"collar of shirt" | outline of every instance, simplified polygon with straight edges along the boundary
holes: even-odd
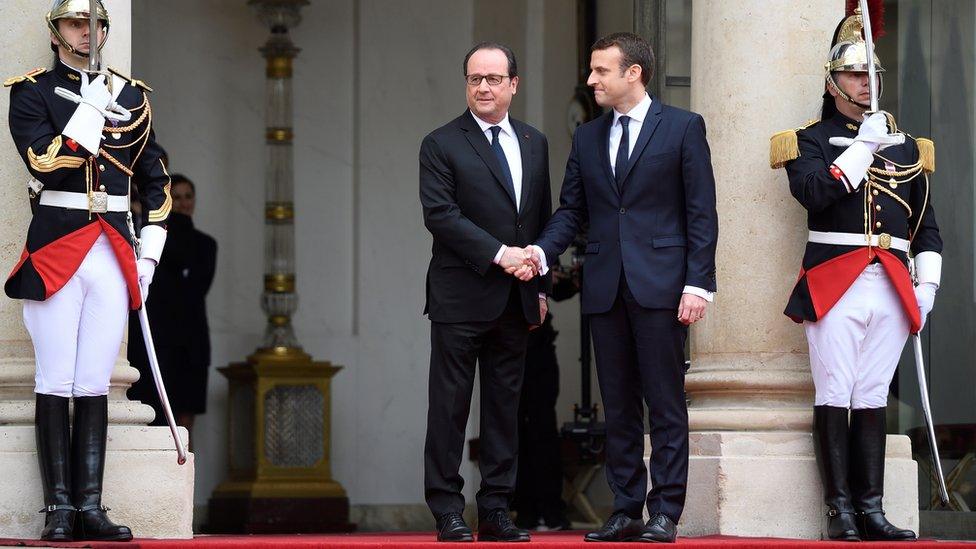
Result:
[[[632,120],[642,123],[645,118],[652,103],[650,96],[645,92],[644,97],[640,102],[627,113],[620,113],[615,108],[613,112],[614,114],[613,125],[616,126],[620,117],[625,115],[629,116]]]
[[[501,128],[501,132],[510,137],[514,137],[515,133],[510,121],[509,116],[507,113],[502,121],[497,124],[491,124],[483,120],[472,112],[472,115],[486,137],[491,141],[491,135],[490,128],[496,125]]]

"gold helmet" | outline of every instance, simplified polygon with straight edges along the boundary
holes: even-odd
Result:
[[[836,72],[868,72],[867,49],[863,34],[863,21],[859,8],[854,13],[843,20],[838,28],[834,42],[829,54],[829,59],[825,66],[825,79],[839,94],[842,98],[864,108],[869,108],[869,106],[858,103],[846,94],[836,82],[833,75]],[[876,53],[874,54],[874,62],[878,79],[878,91],[880,96],[882,85],[881,73],[885,71]]]
[[[89,0],[55,0],[51,10],[46,15],[47,24],[51,32],[61,45],[70,52],[83,57],[87,57],[87,55],[77,51],[67,42],[58,30],[57,20],[71,18],[89,18],[90,4]],[[110,18],[102,0],[96,0],[98,20],[105,26],[105,37],[98,46],[100,52],[107,40],[110,23]]]

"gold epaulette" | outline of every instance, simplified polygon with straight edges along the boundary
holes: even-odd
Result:
[[[807,128],[818,122],[820,119],[811,119],[801,126],[793,129],[778,132],[770,138],[770,165],[772,169],[777,169],[782,167],[788,162],[794,160],[799,157],[799,153],[797,132]]]
[[[139,88],[147,92],[153,92],[153,89],[147,84],[143,81],[136,79],[130,77],[110,67],[107,70],[111,73],[127,81],[131,85],[135,87]]]
[[[48,71],[48,68],[36,68],[23,75],[12,77],[7,79],[3,82],[4,87],[9,87],[24,81],[28,81],[32,83],[36,83],[35,77]]]
[[[935,170],[935,150],[934,143],[932,140],[925,138],[917,138],[915,139],[919,154],[919,161],[922,165],[922,169],[927,173],[933,173]]]

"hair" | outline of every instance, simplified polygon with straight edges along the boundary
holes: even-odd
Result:
[[[192,191],[195,197],[196,191],[195,184],[187,177],[182,174],[172,174],[170,177],[171,186],[174,187],[178,184],[183,183],[188,184]]]
[[[642,38],[636,34],[625,32],[618,32],[606,36],[596,41],[591,48],[591,52],[608,49],[614,47],[619,48],[623,55],[620,67],[622,72],[633,65],[639,65],[642,71],[641,80],[646,87],[653,75],[655,59],[651,46]]]
[[[507,59],[508,65],[508,76],[511,78],[518,77],[518,72],[517,63],[514,52],[506,45],[496,42],[487,41],[479,43],[469,50],[465,56],[463,62],[463,72],[464,76],[468,76],[467,67],[471,56],[478,51],[483,50],[498,50],[504,53]]]

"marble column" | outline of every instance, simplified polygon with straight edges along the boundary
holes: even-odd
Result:
[[[717,261],[719,293],[705,320],[692,330],[692,367],[687,377],[692,437],[689,495],[681,532],[685,535],[717,534],[819,538],[824,520],[821,488],[813,454],[811,434],[813,387],[803,329],[781,313],[796,278],[806,235],[805,212],[790,195],[784,171],[771,171],[768,162],[769,137],[776,131],[798,126],[819,114],[824,64],[833,30],[843,14],[844,1],[696,0],[693,5],[692,42],[692,109],[705,117],[717,185],[720,233]],[[892,522],[918,528],[916,467],[906,437],[889,437],[886,507]]]
[[[125,359],[126,348],[124,344],[113,372],[109,400],[109,436],[103,503],[113,508],[112,518],[131,526],[137,537],[188,537],[192,535],[193,461],[178,467],[174,446],[167,427],[147,427],[153,416],[152,407],[126,399],[125,391],[140,375]],[[21,301],[0,298],[0,469],[5,477],[0,493],[0,538],[37,538],[43,525],[43,515],[36,512],[43,506],[34,439],[34,359],[31,341],[23,326]],[[4,54],[0,61],[1,78],[22,74],[36,67],[51,67],[52,58],[45,18],[51,2],[32,0],[5,0],[0,6],[0,30],[3,34]],[[31,215],[25,187],[29,175],[8,134],[5,130],[0,137],[0,184],[6,197],[0,217],[0,268],[9,270],[19,260]],[[131,0],[104,0],[113,24],[103,53],[106,64],[127,74],[131,58]],[[0,112],[6,116],[10,94],[4,89],[0,94]]]

